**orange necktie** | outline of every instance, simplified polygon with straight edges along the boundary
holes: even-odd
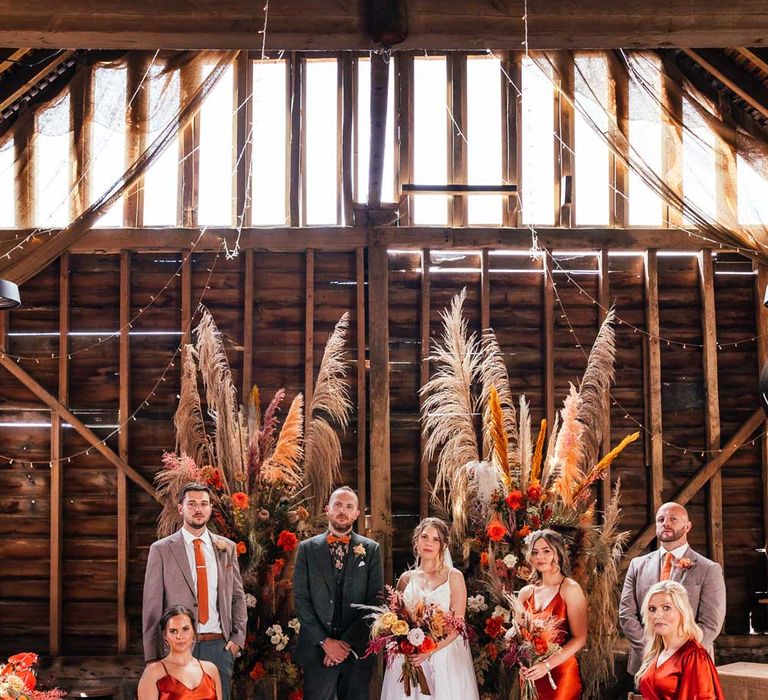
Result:
[[[208,623],[209,615],[208,587],[206,563],[204,554],[202,550],[203,540],[198,538],[193,540],[197,575],[198,621],[202,624]]]
[[[660,577],[660,581],[668,580],[670,577],[672,565],[673,559],[674,561],[674,556],[671,552],[667,552],[664,556]]]

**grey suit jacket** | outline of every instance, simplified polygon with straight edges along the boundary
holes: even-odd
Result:
[[[144,654],[147,661],[162,657],[162,642],[158,624],[164,609],[172,604],[180,604],[197,613],[196,594],[182,533],[179,531],[151,545],[146,568],[143,595],[142,621]],[[232,541],[210,532],[216,554],[218,575],[217,592],[218,611],[224,639],[233,642],[242,647],[245,641],[247,617],[245,598],[235,545]],[[224,543],[224,548],[216,547],[217,543]]]
[[[693,566],[685,570],[673,567],[670,578],[682,584],[686,591],[697,622],[703,631],[702,645],[713,655],[713,642],[722,629],[726,608],[726,594],[722,569],[720,565],[697,553],[689,547],[683,556],[692,560]],[[625,579],[619,606],[619,618],[622,631],[630,644],[627,672],[634,675],[640,667],[644,646],[644,633],[641,614],[642,604],[648,591],[659,579],[661,568],[661,558],[660,549],[646,555],[632,559]]]
[[[322,662],[324,654],[319,645],[325,639],[332,636],[332,626],[336,585],[332,560],[326,538],[327,532],[300,543],[297,553],[293,584],[295,611],[301,624],[299,635],[294,655],[297,663],[304,665]],[[375,605],[383,586],[382,559],[378,543],[353,532],[348,548],[343,589],[342,631],[340,638],[348,643],[360,658],[364,655],[369,635],[369,626],[366,619],[367,611],[352,607],[353,604]],[[366,555],[360,556],[353,550],[362,544]]]

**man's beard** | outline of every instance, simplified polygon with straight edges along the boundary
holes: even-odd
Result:
[[[672,529],[672,534],[671,535],[667,532],[663,534],[658,532],[657,534],[658,539],[663,542],[672,542],[676,541],[680,539],[684,536],[685,532],[684,528],[677,529]]]
[[[187,516],[184,516],[184,523],[191,528],[196,529],[200,529],[206,526],[210,519],[210,516],[207,517],[203,516],[203,522],[199,524],[191,518]]]
[[[339,534],[346,534],[351,531],[354,523],[352,521],[347,524],[342,524],[329,518],[329,523],[330,529]]]

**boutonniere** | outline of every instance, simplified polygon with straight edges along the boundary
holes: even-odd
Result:
[[[366,555],[366,550],[364,544],[360,543],[353,548],[353,553],[359,558],[364,558]]]
[[[228,544],[225,540],[221,539],[214,539],[214,546],[218,551],[223,552],[227,552],[230,548]]]
[[[695,563],[691,559],[686,557],[683,557],[676,561],[674,565],[675,567],[684,571],[688,570],[694,567]]]

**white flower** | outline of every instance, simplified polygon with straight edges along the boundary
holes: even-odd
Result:
[[[510,618],[510,614],[509,610],[501,606],[497,605],[494,610],[492,616],[495,617],[502,617],[505,622],[509,622]]]
[[[292,618],[288,623],[288,627],[292,629],[297,633],[300,631],[301,624],[298,618]]]
[[[504,557],[503,561],[506,567],[510,569],[514,568],[516,565],[518,560],[516,556],[510,553]]]
[[[244,596],[246,597],[245,598],[246,606],[249,608],[255,607],[257,603],[257,600],[255,596],[249,593]]]
[[[414,646],[420,646],[424,640],[425,636],[424,632],[419,628],[415,628],[410,630],[407,636],[408,641]]]
[[[274,624],[265,630],[266,635],[271,637],[275,635],[282,635],[283,632],[280,624]]]
[[[273,645],[278,645],[282,642],[283,635],[278,633],[271,636],[270,640]]]
[[[475,612],[480,612],[484,611],[488,609],[488,605],[486,604],[484,596],[480,594],[468,597],[467,602],[467,606],[470,611]]]

